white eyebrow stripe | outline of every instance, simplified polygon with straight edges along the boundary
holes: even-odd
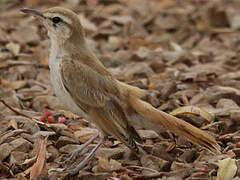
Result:
[[[57,13],[47,13],[46,16],[51,18],[55,17],[59,17],[60,18],[65,22],[69,24],[72,24],[72,20],[69,18],[61,14]]]

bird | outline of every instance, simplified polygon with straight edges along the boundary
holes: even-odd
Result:
[[[87,44],[83,27],[79,19],[78,15],[71,10],[61,7],[54,7],[40,11],[34,9],[22,8],[21,11],[37,18],[46,28],[51,42],[49,63],[51,84],[56,95],[70,111],[96,124],[100,132],[91,138],[71,155],[67,160],[73,159],[75,156],[98,137],[101,137],[97,144],[85,158],[74,168],[64,170],[74,175],[85,166],[94,155],[97,149],[103,144],[105,139],[110,135],[114,137],[125,145],[137,155],[139,152],[139,144],[143,143],[142,139],[134,127],[130,122],[130,118],[132,114],[139,114],[156,123],[160,123],[171,131],[184,136],[194,143],[202,146],[212,151],[219,151],[219,147],[214,137],[203,131],[180,119],[174,117],[153,107],[143,100],[150,95],[148,91],[127,84],[119,81],[113,76],[92,51]]]

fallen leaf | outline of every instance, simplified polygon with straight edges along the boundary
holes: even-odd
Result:
[[[25,86],[27,83],[27,81],[25,80],[9,81],[4,79],[0,77],[0,81],[1,85],[5,88],[18,89],[25,87]]]
[[[94,172],[109,172],[118,170],[122,168],[122,167],[121,163],[113,159],[111,159],[109,160],[104,157],[98,157],[98,165],[94,168],[93,169]]]
[[[85,127],[87,128],[80,128],[82,129],[75,132],[74,133],[75,137],[82,143],[84,143],[97,133],[98,131],[97,129],[89,128]]]
[[[7,143],[7,142],[0,145],[0,161],[1,161],[8,157],[14,150],[17,150],[28,153],[29,151],[32,147],[32,144],[28,141],[26,139],[19,137],[21,138],[18,138],[14,140],[9,143]]]
[[[8,125],[9,128],[14,128],[16,131],[18,128],[17,121],[14,119],[10,120],[10,121]]]
[[[6,46],[15,56],[19,54],[20,50],[20,45],[16,43],[11,42],[6,45]]]
[[[86,0],[88,6],[97,6],[98,4],[98,0]]]
[[[48,66],[49,64],[49,57],[47,56],[44,57],[39,59],[39,64],[43,66]]]
[[[152,3],[153,7],[160,11],[163,10],[167,9],[176,5],[176,1],[172,0],[163,0],[159,1],[153,1]]]
[[[22,133],[27,132],[26,130],[20,129],[15,129],[17,130],[10,131],[3,134],[0,134],[0,145],[6,141],[8,141],[6,140],[12,137],[16,136]]]
[[[235,175],[237,171],[236,159],[235,161],[235,159],[227,158],[222,160],[221,161],[220,159],[218,163],[219,167],[217,175],[217,179],[215,180],[228,180],[232,179]]]
[[[35,178],[41,174],[46,174],[47,172],[45,168],[46,168],[46,154],[47,138],[49,137],[46,137],[43,141],[42,139],[41,145],[39,151],[38,157],[36,162],[33,166],[30,173],[30,179],[31,179]]]
[[[176,116],[182,114],[188,114],[199,115],[203,118],[210,122],[212,122],[214,119],[214,115],[211,113],[201,108],[194,106],[182,106],[184,107],[180,107],[176,109],[169,113],[172,115]]]
[[[25,161],[21,164],[19,165],[29,165],[34,164],[35,160],[36,162],[37,157],[35,156],[29,159],[25,159]]]
[[[96,25],[84,16],[84,14],[81,14],[80,13],[79,18],[81,21],[81,23],[84,28],[84,29],[94,32],[96,32],[98,29]]]

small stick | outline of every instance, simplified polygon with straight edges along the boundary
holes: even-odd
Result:
[[[39,124],[46,125],[42,122],[38,121],[38,119],[34,118],[20,112],[6,103],[3,99],[0,99],[0,102],[4,104],[5,106],[18,115],[22,116],[31,120]]]

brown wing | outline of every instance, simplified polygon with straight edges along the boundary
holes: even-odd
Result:
[[[83,103],[93,107],[101,107],[105,105],[106,101],[109,101],[109,94],[118,94],[118,90],[113,79],[109,76],[104,76],[90,68],[89,66],[76,62],[69,60],[63,60],[60,66],[63,83],[66,88],[72,96],[75,101],[76,99],[76,102]]]
[[[75,101],[75,103],[87,113],[92,113],[93,119],[107,134],[113,135],[124,142],[124,143],[132,148],[136,149],[133,139],[135,139],[140,142],[140,138],[137,133],[133,127],[129,125],[128,119],[123,107],[124,105],[120,103],[120,95],[119,91],[117,87],[117,82],[110,75],[102,74],[88,66],[77,61],[67,60],[63,60],[60,66],[61,70],[61,74],[65,88],[68,91]],[[107,127],[111,127],[110,129]]]

